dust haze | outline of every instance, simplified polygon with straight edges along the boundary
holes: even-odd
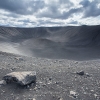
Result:
[[[100,58],[100,27],[99,25],[97,26],[77,26],[59,27],[46,27],[28,28],[23,28],[5,27],[0,27],[0,51],[11,53],[18,54],[26,56],[36,57],[40,57],[54,59],[62,59],[81,60],[87,60],[96,59]]]

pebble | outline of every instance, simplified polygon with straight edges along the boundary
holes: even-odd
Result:
[[[55,82],[55,84],[59,84],[59,82]]]
[[[32,100],[36,100],[34,97]]]
[[[0,83],[0,85],[6,85],[6,81],[5,80],[1,80]]]
[[[27,89],[31,88],[29,87],[31,86],[27,85]]]
[[[59,100],[63,100],[63,98],[59,98]]]
[[[44,83],[40,81],[39,83],[41,84]]]
[[[86,72],[86,76],[90,77],[91,76],[87,73]]]
[[[94,92],[94,90],[91,90],[89,91]]]
[[[42,85],[43,87],[47,85],[45,84]]]
[[[75,91],[70,91],[70,96],[74,97],[72,98],[77,98],[78,95],[77,94]]]
[[[84,71],[79,71],[81,72],[76,72],[76,74],[83,76],[84,75]]]
[[[5,93],[5,91],[1,89],[2,93]]]
[[[17,60],[23,61],[23,58],[19,57],[15,57],[16,61]]]
[[[32,98],[28,98],[28,100],[34,100]]]
[[[32,91],[32,89],[28,89],[31,91]]]
[[[96,94],[94,94],[94,95],[96,99],[98,95]]]
[[[49,80],[52,80],[52,78],[49,78]]]

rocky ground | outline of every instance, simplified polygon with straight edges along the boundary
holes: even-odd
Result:
[[[80,61],[71,60],[63,59],[48,59],[44,58],[28,57],[0,52],[0,80],[2,80],[2,77],[10,72],[19,71],[30,71],[35,70],[37,73],[37,79],[36,84],[31,84],[31,86],[28,86],[22,87],[16,84],[9,84],[2,86],[0,86],[0,100],[100,100],[100,59],[96,60]],[[79,72],[83,71],[82,72],[82,73]]]

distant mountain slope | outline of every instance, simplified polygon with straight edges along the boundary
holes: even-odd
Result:
[[[100,45],[100,28],[99,24],[98,26],[87,26],[83,25],[85,26],[76,26],[60,27],[45,27],[29,28],[22,28],[6,27],[0,27],[0,41],[6,40],[10,41],[17,42],[23,41],[29,39],[36,38],[34,39],[39,38],[46,39],[56,42],[66,43],[66,45]]]
[[[89,59],[100,58],[100,25],[94,26],[87,26],[83,25],[85,26],[76,26],[58,27],[46,27],[28,28],[24,28],[6,27],[0,27],[0,51],[13,53],[27,56],[42,57],[51,58],[55,58],[74,59],[79,59],[77,60],[84,59]]]

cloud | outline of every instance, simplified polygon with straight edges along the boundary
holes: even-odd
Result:
[[[41,1],[37,0],[15,0],[17,1],[13,0],[0,0],[0,8],[3,9],[7,10],[8,11],[23,15],[33,14],[35,12],[39,9],[40,9],[44,6],[44,2],[40,0]]]
[[[77,26],[78,22],[79,21],[76,21],[73,20],[67,24],[72,24],[72,25],[76,24]]]
[[[6,11],[12,12],[16,14],[25,15],[31,15],[33,14],[37,17],[43,17],[58,18],[68,18],[68,16],[69,16],[73,13],[75,13],[77,9],[71,9],[70,11],[66,12],[72,5],[75,5],[69,0],[54,0],[56,1],[52,0],[51,1],[49,0],[44,1],[42,0],[15,0],[17,1],[13,0],[0,0],[0,8],[3,9],[8,10]]]
[[[96,20],[100,18],[100,0],[0,0],[0,25],[14,26],[21,27],[28,27],[45,26],[54,26],[73,25],[71,24],[76,25],[85,24],[89,25],[93,23],[89,22],[92,20],[95,22],[93,24],[100,24],[100,22]],[[85,21],[82,21],[83,20]]]
[[[56,21],[52,20],[39,20],[38,23],[39,21],[38,25],[45,26],[45,25],[49,26],[56,25],[54,26],[59,26],[64,24],[64,22],[62,21],[54,20]]]
[[[84,19],[86,17],[92,17],[99,16],[100,14],[100,7],[97,6],[100,4],[100,0],[95,0],[91,1],[87,0],[82,0],[84,1],[80,2],[81,3],[79,4],[83,6],[84,13],[83,11],[84,16],[83,14]]]

